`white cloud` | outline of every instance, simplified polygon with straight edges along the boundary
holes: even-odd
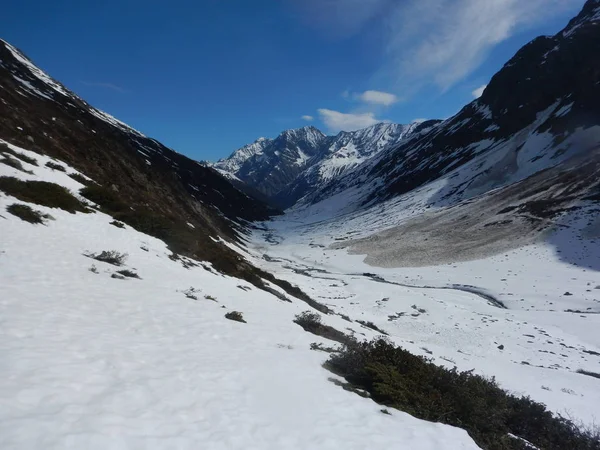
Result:
[[[388,106],[398,102],[399,98],[395,95],[390,93],[380,91],[372,90],[368,90],[358,95],[358,99],[366,103]]]
[[[301,116],[301,118],[302,119],[309,122],[314,120],[314,117],[310,115],[305,115]]]
[[[487,86],[488,85],[483,85],[472,91],[472,94],[475,99],[480,98],[483,93],[483,92]]]
[[[395,91],[412,93],[420,87],[433,84],[443,91],[448,89],[471,74],[486,58],[493,47],[517,33],[540,24],[562,13],[575,13],[581,8],[582,0],[386,0],[287,0],[305,5],[302,9],[310,10],[315,23],[328,31],[333,28],[341,35],[353,35],[367,28],[371,34],[376,30],[383,30],[382,39],[371,39],[371,42],[382,42],[385,51],[384,62],[375,76],[377,81],[393,87]]]
[[[351,131],[364,128],[384,121],[376,118],[374,114],[370,112],[364,113],[342,113],[337,111],[326,109],[319,109],[318,111],[321,119],[326,125],[330,132]]]

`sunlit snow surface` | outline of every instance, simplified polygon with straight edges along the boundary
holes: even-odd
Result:
[[[464,430],[416,419],[393,409],[391,417],[380,412],[381,406],[337,386],[327,379],[334,376],[320,366],[328,355],[309,350],[310,343],[323,341],[292,323],[294,315],[309,308],[303,302],[286,303],[237,279],[217,275],[200,266],[187,269],[167,257],[171,254],[164,243],[128,228],[120,229],[109,224],[113,219],[103,214],[74,214],[35,205],[30,206],[54,217],[44,225],[31,225],[9,214],[4,208],[17,200],[0,193],[0,449],[133,449],[340,449],[393,448],[430,449],[477,449]],[[64,173],[43,167],[49,158],[13,147],[37,159],[40,167],[22,163],[32,176],[0,164],[0,175],[56,182],[75,192],[82,186]],[[89,259],[83,253],[115,250],[129,254],[125,267],[138,273],[142,279],[119,280],[111,278],[117,267]],[[332,315],[323,320],[341,329],[349,327],[370,337],[375,334]],[[225,312],[239,309],[248,323],[242,324],[224,319]],[[195,301],[182,292],[192,287],[198,290]],[[88,271],[95,264],[99,274]]]

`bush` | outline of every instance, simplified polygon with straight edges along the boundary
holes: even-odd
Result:
[[[579,430],[571,421],[561,417],[556,417],[542,405],[526,397],[518,398],[507,393],[499,387],[495,381],[467,372],[459,372],[455,369],[450,370],[433,364],[429,359],[414,355],[383,338],[367,342],[346,344],[341,353],[332,354],[326,364],[327,368],[344,378],[355,387],[366,390],[377,403],[404,411],[420,419],[444,423],[466,429],[475,442],[484,449],[522,449],[524,444],[521,440],[510,437],[509,433],[527,440],[537,447],[547,450],[560,449],[600,449],[600,439],[591,432]]]
[[[43,224],[45,219],[51,218],[51,216],[47,214],[43,214],[42,212],[35,210],[28,206],[23,204],[19,204],[15,203],[10,205],[6,208],[8,212],[24,221],[34,224]]]
[[[319,336],[341,343],[348,343],[354,340],[353,338],[334,328],[328,325],[324,325],[321,321],[321,317],[319,314],[308,311],[302,313],[295,316],[294,322],[302,327],[306,331]]]
[[[372,322],[368,321],[356,320],[357,323],[359,323],[364,326],[380,333],[387,336],[389,334],[388,333],[378,327]]]
[[[66,172],[66,168],[63,166],[59,164],[55,163],[51,161],[49,161],[44,165],[47,167],[53,170],[57,170],[62,172]]]
[[[11,167],[28,174],[33,174],[33,172],[25,169],[22,164],[19,160],[13,158],[7,157],[8,158],[4,158],[0,159],[0,163],[4,164]]]
[[[248,323],[243,319],[243,316],[241,312],[237,311],[233,311],[225,314],[225,318],[226,318],[230,320],[244,323]]]
[[[117,266],[122,266],[127,258],[127,254],[117,252],[117,251],[112,250],[110,251],[103,251],[98,254],[90,254],[84,255],[93,259],[110,264]]]
[[[36,159],[28,156],[24,154],[11,149],[8,145],[4,144],[0,144],[0,153],[8,154],[14,156],[14,157],[19,159],[24,162],[38,167],[38,163]]]
[[[69,173],[68,176],[85,186],[89,186],[89,185],[93,184],[93,182],[89,180],[82,175],[78,173]]]
[[[116,273],[128,278],[134,278],[141,279],[140,276],[136,273],[132,271],[125,269],[124,270],[120,270],[116,272]]]
[[[109,188],[94,184],[89,184],[89,181],[86,186],[80,190],[80,194],[85,198],[99,205],[105,212],[114,213],[121,212],[130,210],[129,206],[122,201],[116,192]]]
[[[87,208],[65,188],[57,184],[41,181],[23,181],[16,178],[4,176],[0,178],[0,190],[23,201],[38,204],[52,208],[59,208],[71,213],[80,212],[90,212]]]
[[[122,228],[121,229],[125,228],[125,225],[121,222],[114,220],[111,223],[110,221],[110,225],[112,225],[118,228]]]
[[[598,373],[581,369],[579,369],[575,372],[585,375],[600,379],[600,373]]]

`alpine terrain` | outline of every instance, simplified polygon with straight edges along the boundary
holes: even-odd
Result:
[[[312,126],[284,131],[274,139],[261,138],[215,163],[193,161],[98,109],[52,78],[12,44],[0,40],[0,447],[4,449],[368,449],[600,449],[600,106],[600,0],[588,0],[579,14],[556,35],[537,38],[518,51],[491,80],[482,95],[450,118],[405,124],[383,123],[330,137]]]

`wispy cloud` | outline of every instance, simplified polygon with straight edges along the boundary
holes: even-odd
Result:
[[[574,12],[581,7],[581,0],[405,0],[288,0],[303,4],[302,9],[312,12],[313,23],[323,28],[338,30],[338,34],[344,36],[355,34],[373,24],[384,31],[383,42],[384,58],[376,78],[385,82],[396,91],[412,91],[426,85],[436,85],[442,92],[463,80],[484,61],[493,47],[516,33],[540,24],[561,13]]]
[[[369,112],[365,113],[345,113],[323,108],[318,110],[321,119],[327,127],[330,132],[351,131],[363,128],[385,121],[376,118],[374,113]]]
[[[304,120],[310,122],[314,120],[314,117],[310,115],[304,115],[300,117]]]
[[[98,82],[80,81],[80,83],[86,86],[91,87],[96,87],[103,88],[111,90],[122,93],[124,93],[128,92],[127,90],[123,88],[112,83],[104,82]]]
[[[488,85],[483,85],[479,87],[472,91],[472,94],[475,99],[480,98],[483,93],[483,92],[487,86]]]

